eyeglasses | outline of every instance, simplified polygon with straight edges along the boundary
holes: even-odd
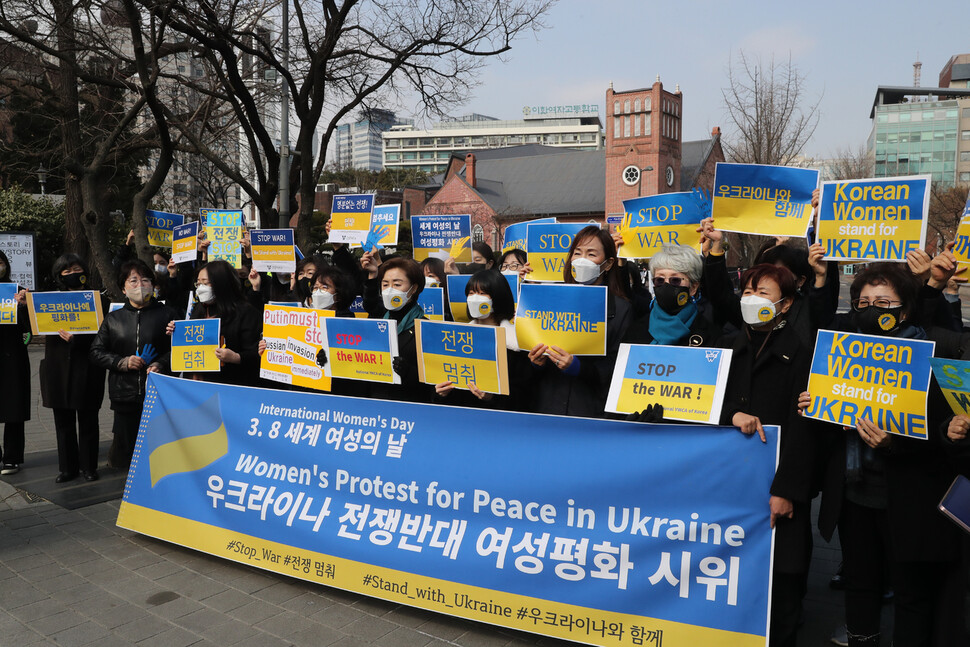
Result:
[[[501,271],[515,271],[519,269],[523,266],[520,262],[514,262],[512,263],[505,263],[500,266]]]
[[[152,286],[153,284],[152,280],[148,278],[142,278],[132,277],[127,279],[125,283],[130,286],[140,286],[138,285],[147,286]]]
[[[195,283],[195,287],[198,287],[203,285],[207,286],[211,285],[210,284],[208,280],[197,280]]]
[[[867,308],[871,305],[880,308],[889,308],[895,305],[901,305],[903,302],[896,300],[896,301],[884,298],[880,298],[870,302],[867,298],[859,298],[851,301],[850,304],[853,310],[857,311],[861,311]]]
[[[659,277],[653,277],[653,283],[654,287],[659,287],[664,284],[667,283],[674,287],[680,287],[687,284],[686,280],[679,277],[674,276],[669,278]]]

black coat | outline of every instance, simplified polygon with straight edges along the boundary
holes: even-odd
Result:
[[[105,370],[91,363],[89,356],[96,334],[91,332],[83,334],[74,334],[70,342],[65,341],[56,334],[46,336],[45,345],[45,356],[40,365],[40,383],[43,406],[48,408],[78,410],[97,410],[101,408],[105,387]],[[102,297],[103,312],[108,310],[108,301]]]
[[[140,409],[145,396],[146,370],[128,371],[126,363],[128,357],[142,351],[148,343],[154,346],[156,356],[151,363],[157,364],[160,371],[168,373],[170,365],[171,338],[166,332],[166,325],[177,318],[175,310],[153,299],[141,309],[135,308],[128,302],[120,309],[108,314],[101,326],[91,348],[91,362],[99,367],[108,371],[108,390],[112,409],[127,410]]]
[[[213,317],[220,317],[220,335],[224,340],[224,346],[240,355],[241,360],[239,364],[224,364],[219,372],[205,372],[194,374],[205,381],[243,386],[256,386],[259,382],[259,370],[260,358],[258,346],[262,333],[262,313],[244,300],[235,304],[232,309],[221,312],[205,304],[195,304],[192,315],[192,320]]]
[[[30,419],[30,368],[27,347],[23,340],[24,334],[30,331],[27,307],[21,304],[17,309],[17,325],[0,325],[0,391],[4,404],[0,409],[0,422],[22,422]]]

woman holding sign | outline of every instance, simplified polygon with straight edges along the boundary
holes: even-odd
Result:
[[[0,453],[2,460],[1,475],[16,474],[24,460],[25,436],[25,421],[30,420],[30,373],[29,358],[23,334],[30,332],[25,295],[25,291],[11,284],[11,266],[5,253],[0,250],[0,284],[7,284],[14,293],[13,299],[14,305],[6,311],[16,315],[16,324],[0,318],[0,391],[3,395],[3,404],[0,408],[0,422],[4,423],[3,449]]]
[[[609,287],[606,318],[606,355],[579,358],[555,345],[537,344],[529,351],[528,356],[538,375],[533,411],[540,413],[589,417],[602,417],[619,345],[632,320],[632,309],[627,299],[624,277],[617,264],[616,247],[610,233],[592,224],[579,231],[574,237],[566,256],[563,281],[568,284],[600,285]]]

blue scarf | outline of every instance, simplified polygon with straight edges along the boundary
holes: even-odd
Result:
[[[698,313],[695,302],[690,302],[675,315],[671,315],[657,305],[656,301],[651,301],[648,330],[653,340],[650,344],[667,345],[680,345],[689,335],[691,326]]]

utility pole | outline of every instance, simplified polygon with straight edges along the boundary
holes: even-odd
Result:
[[[289,228],[290,213],[289,176],[289,145],[288,138],[289,116],[289,91],[285,75],[280,75],[282,84],[281,97],[280,130],[279,203],[279,228]],[[284,71],[288,70],[289,40],[288,29],[289,0],[285,0],[282,4],[282,66]]]

